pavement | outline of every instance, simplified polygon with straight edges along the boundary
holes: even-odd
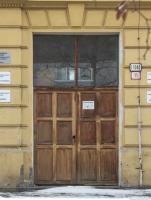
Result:
[[[93,199],[91,198],[98,199],[103,199],[105,200],[110,199],[135,200],[146,200],[151,199],[151,189],[112,189],[102,188],[91,186],[58,186],[54,187],[51,187],[44,189],[30,191],[18,192],[0,192],[0,199],[7,199],[5,198],[14,199],[34,199],[41,198],[57,200],[56,199],[62,200],[67,199],[67,200],[72,199],[83,199],[81,200],[88,199]]]

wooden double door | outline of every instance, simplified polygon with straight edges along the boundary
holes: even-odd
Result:
[[[34,157],[35,171],[35,184],[43,185],[44,184],[74,184],[107,185],[117,185],[117,167],[118,169],[117,149],[117,89],[106,88],[108,89],[79,90],[58,90],[44,89],[46,90],[36,89],[34,97],[35,99],[35,114],[34,118],[35,124],[34,128],[35,144],[35,153]]]

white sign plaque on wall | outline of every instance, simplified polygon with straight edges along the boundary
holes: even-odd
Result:
[[[137,71],[139,72],[134,72],[136,71],[132,72],[131,73],[131,80],[140,80],[141,78],[141,72]]]
[[[147,91],[147,103],[149,103],[150,105],[151,101],[151,91]]]
[[[10,64],[11,60],[11,56],[10,53],[6,52],[0,52],[0,64]]]
[[[151,72],[147,72],[147,83],[150,84],[151,84]]]
[[[94,101],[83,101],[82,104],[82,109],[85,110],[94,110]]]
[[[130,71],[133,72],[135,71],[136,73],[136,71],[139,72],[142,70],[142,64],[140,63],[131,63],[130,66]]]
[[[0,101],[1,103],[5,103],[10,102],[10,90],[0,90]]]
[[[10,72],[0,72],[0,84],[10,84],[11,80],[10,76]]]

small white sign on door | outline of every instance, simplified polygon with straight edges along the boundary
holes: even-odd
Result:
[[[10,90],[0,90],[0,102],[5,103],[10,102]]]
[[[151,84],[151,72],[147,72],[147,83],[150,84]]]
[[[147,103],[150,104],[151,102],[151,91],[147,91]]]
[[[85,110],[94,110],[95,106],[94,105],[94,101],[83,101],[82,104],[82,109]]]
[[[10,72],[0,72],[0,84],[10,84],[11,80],[10,76]]]

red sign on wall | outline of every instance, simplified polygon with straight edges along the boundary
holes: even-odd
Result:
[[[140,80],[141,78],[141,72],[131,72],[131,80]]]

